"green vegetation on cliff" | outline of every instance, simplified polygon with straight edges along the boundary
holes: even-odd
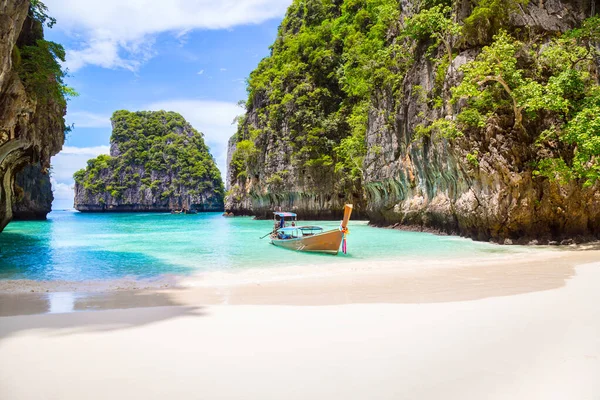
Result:
[[[512,116],[513,126],[503,126],[507,132],[513,131],[535,138],[537,147],[553,150],[538,155],[535,174],[563,181],[581,178],[584,185],[591,186],[600,176],[600,85],[598,85],[598,66],[595,59],[599,54],[595,46],[600,39],[600,18],[594,17],[585,21],[581,29],[573,30],[546,43],[520,41],[503,31],[496,35],[492,43],[484,48],[475,60],[461,67],[465,77],[458,86],[452,89],[452,102],[456,104],[463,99],[469,100],[457,117],[458,127],[462,129],[485,129],[489,124],[499,123],[501,116]]]
[[[66,85],[64,80],[67,75],[67,71],[61,67],[61,62],[65,62],[65,51],[62,45],[44,39],[43,25],[52,28],[57,21],[47,14],[48,8],[40,0],[31,0],[29,10],[28,17],[25,23],[32,25],[26,30],[28,34],[21,36],[12,53],[13,66],[21,79],[28,93],[39,102],[54,102],[65,109],[67,98],[78,95],[74,89]],[[66,131],[70,130],[65,126]]]
[[[113,198],[118,200],[122,198],[126,190],[134,188],[142,192],[150,189],[158,199],[177,198],[184,195],[197,196],[207,192],[223,200],[223,185],[220,174],[201,133],[197,131],[178,113],[161,111],[155,112],[132,112],[121,110],[115,112],[112,117],[113,130],[111,138],[111,155],[101,155],[96,158],[89,160],[86,168],[75,173],[74,177],[77,184],[93,194],[108,194]]]
[[[247,115],[240,120],[237,136],[237,147],[230,166],[235,184],[243,184],[263,167],[258,158],[274,143],[283,142],[289,149],[287,162],[299,171],[298,176],[277,176],[284,182],[299,182],[305,174],[318,183],[323,175],[330,178],[338,192],[360,192],[367,150],[365,135],[369,118],[382,107],[374,106],[383,99],[392,102],[393,113],[386,116],[390,125],[397,123],[395,108],[405,94],[407,73],[418,58],[426,57],[434,69],[436,86],[422,95],[422,100],[429,110],[438,110],[439,119],[426,120],[411,133],[416,141],[427,141],[432,133],[443,140],[457,140],[466,134],[481,134],[491,127],[496,127],[506,134],[522,135],[540,149],[528,161],[529,169],[540,179],[551,179],[558,182],[575,179],[582,185],[592,185],[600,175],[600,140],[598,68],[600,33],[598,16],[589,18],[578,28],[565,33],[517,29],[511,25],[511,16],[528,7],[528,0],[479,0],[471,3],[455,0],[430,0],[402,3],[397,0],[295,0],[284,18],[270,56],[262,60],[248,80]],[[481,54],[452,74],[452,60],[467,48]],[[468,164],[478,166],[477,149],[471,149]],[[459,71],[462,81],[447,81]],[[269,181],[279,182],[272,172]]]
[[[399,89],[400,80],[396,79],[406,67],[404,58],[395,41],[390,39],[389,33],[398,27],[399,3],[393,0],[353,0],[344,2],[321,0],[294,1],[280,27],[278,38],[272,47],[272,55],[262,60],[249,79],[247,109],[257,109],[260,126],[249,126],[244,118],[240,123],[238,150],[233,157],[234,176],[243,177],[257,168],[252,148],[270,135],[286,141],[291,147],[291,163],[311,176],[330,175],[340,177],[349,176],[349,181],[339,182],[348,189],[360,183],[365,146],[365,135],[369,100],[373,93],[382,88]]]
[[[51,158],[61,150],[68,128],[65,124],[66,103],[69,96],[76,93],[64,85],[66,71],[60,66],[65,57],[65,50],[58,44],[44,40],[45,29],[54,26],[55,20],[48,15],[46,6],[40,0],[13,0],[0,2],[0,148],[0,174],[2,178],[0,185],[0,232],[13,216],[43,218],[50,210],[52,195],[48,173]]]

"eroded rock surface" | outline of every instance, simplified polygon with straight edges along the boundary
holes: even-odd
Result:
[[[50,164],[50,157],[60,151],[64,142],[64,117],[66,110],[64,105],[50,99],[38,100],[27,91],[14,64],[19,62],[18,49],[14,48],[35,44],[36,39],[41,39],[43,35],[40,23],[28,17],[29,1],[23,0],[0,1],[0,176],[0,230],[2,230],[11,219],[13,214],[14,192],[13,193],[15,175],[26,165],[39,163],[42,171],[46,171]]]
[[[384,98],[376,99],[370,115],[367,133],[367,156],[365,160],[365,187],[368,198],[368,212],[372,224],[385,226],[396,224],[424,229],[432,228],[481,240],[526,244],[535,239],[539,244],[574,238],[580,241],[597,239],[600,235],[600,184],[583,189],[581,183],[561,184],[532,176],[531,163],[538,151],[544,151],[535,146],[535,137],[489,125],[481,136],[467,135],[452,142],[433,136],[422,141],[414,141],[415,127],[425,120],[435,120],[453,112],[446,109],[433,110],[420,101],[417,87],[432,91],[435,84],[435,70],[429,61],[424,57],[417,60],[406,78],[404,98],[397,114],[393,115],[395,123],[392,129],[387,121],[393,110],[390,99]],[[550,0],[541,8],[533,2],[522,12],[512,16],[514,25],[542,32],[561,32],[573,28],[585,18],[583,3],[579,1],[561,2]],[[460,80],[459,66],[475,59],[480,49],[462,49],[448,69],[445,79],[445,87],[451,87]],[[478,154],[478,166],[468,162],[467,154]]]
[[[262,218],[268,216],[270,211],[279,207],[297,211],[303,218],[332,217],[345,201],[357,204],[358,216],[368,216],[372,224],[423,230],[434,230],[503,243],[566,243],[570,240],[581,241],[600,238],[600,183],[585,188],[580,181],[564,184],[534,176],[532,164],[541,154],[552,150],[535,145],[536,135],[506,129],[507,121],[498,121],[476,135],[469,135],[450,141],[434,134],[421,140],[415,136],[415,127],[425,121],[455,117],[458,110],[445,107],[435,107],[421,99],[422,94],[432,92],[436,84],[436,66],[427,53],[428,42],[412,48],[412,64],[403,79],[402,94],[393,98],[383,88],[372,94],[366,134],[367,153],[364,159],[361,192],[341,191],[332,173],[306,175],[298,164],[294,164],[290,155],[293,138],[284,115],[278,132],[274,135],[259,117],[258,109],[268,109],[269,103],[266,97],[250,98],[245,120],[237,134],[247,138],[257,129],[266,131],[255,141],[258,159],[237,177],[231,171],[237,168],[232,157],[239,137],[230,144],[228,183],[230,190],[225,207],[237,214],[252,214]],[[543,2],[533,1],[510,16],[509,28],[514,31],[526,29],[532,34],[542,37],[574,28],[591,15],[593,3],[587,0],[547,0]],[[458,52],[443,79],[443,90],[446,94],[462,80],[459,66],[475,59],[481,51],[481,44],[465,43],[456,47]],[[472,2],[464,0],[457,7],[459,18],[464,19],[471,12]],[[415,2],[402,0],[401,19],[409,16]],[[474,154],[478,155],[476,163],[468,161]],[[276,175],[285,179],[273,180]]]
[[[45,220],[52,207],[53,195],[49,174],[43,173],[39,164],[35,164],[26,166],[16,174],[14,186],[15,199],[13,203],[13,220]]]

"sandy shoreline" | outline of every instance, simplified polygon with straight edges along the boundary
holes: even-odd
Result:
[[[234,272],[211,272],[188,276],[164,276],[149,280],[141,280],[129,278],[110,281],[86,282],[12,280],[0,281],[0,316],[24,315],[110,309],[169,306],[224,305],[330,305],[362,303],[429,303],[472,300],[557,289],[564,286],[576,273],[575,266],[600,261],[600,250],[597,244],[557,251],[553,249],[493,257],[464,259],[401,260],[348,262],[330,265],[269,268],[256,268]]]
[[[462,278],[446,281],[451,276],[461,276],[455,267],[436,268],[422,273],[403,271],[404,281],[414,282],[414,292],[398,297],[395,305],[369,302],[391,296],[371,297],[386,285],[398,289],[401,282],[389,278],[398,272],[374,274],[384,277],[376,286],[369,286],[369,273],[361,270],[354,281],[325,280],[279,280],[269,283],[267,293],[230,293],[230,299],[276,300],[286,298],[306,305],[206,305],[198,298],[202,280],[187,282],[193,286],[163,293],[172,303],[167,306],[159,302],[138,308],[0,317],[0,398],[14,400],[38,398],[49,399],[153,399],[176,398],[226,399],[488,399],[563,399],[592,400],[600,398],[600,265],[596,250],[522,265],[524,275],[506,265],[462,266]],[[108,295],[114,309],[132,307],[131,298],[155,299],[157,291],[111,293],[131,297],[120,305],[118,297]],[[308,296],[321,306],[309,306],[307,300],[292,289],[329,284],[322,297],[311,291]],[[248,284],[225,286],[214,281],[203,288],[250,288]],[[334,288],[339,285],[357,298],[343,298]],[[525,281],[525,287],[514,289],[517,281]],[[464,287],[463,282],[476,282]]]
[[[332,266],[250,270],[234,274],[215,273],[186,277],[169,277],[170,282],[154,281],[158,287],[134,290],[126,285],[59,283],[46,290],[75,288],[71,291],[23,292],[28,282],[15,284],[13,293],[0,293],[0,399],[154,399],[177,398],[226,399],[489,399],[561,399],[594,400],[600,397],[600,251],[594,246],[573,251],[546,251],[501,258],[359,263]],[[129,283],[142,287],[138,280]]]

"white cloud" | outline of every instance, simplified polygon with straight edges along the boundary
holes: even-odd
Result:
[[[87,155],[95,157],[101,154],[109,154],[109,150],[110,150],[109,146],[101,145],[103,146],[87,147],[65,146],[58,155]]]
[[[89,159],[96,157],[101,154],[109,154],[109,146],[101,146],[84,148],[69,146],[65,146],[61,152],[52,158],[52,176],[57,182],[68,183],[72,182],[73,173],[86,166]]]
[[[55,199],[53,203],[53,209],[61,209],[72,208],[73,204],[74,192],[73,187],[74,185],[73,174],[86,166],[89,159],[96,157],[101,154],[109,154],[109,146],[84,147],[64,146],[61,152],[53,157],[51,161],[52,168],[51,179],[52,186]]]
[[[89,64],[109,68],[122,68],[134,71],[145,61],[153,55],[152,44],[156,35],[166,32],[172,32],[176,38],[182,38],[186,33],[195,29],[226,29],[245,24],[255,24],[283,15],[292,0],[169,0],[140,0],[130,1],[114,0],[92,1],[70,0],[45,0],[50,14],[58,20],[57,29],[60,29],[79,42],[76,49],[68,49],[66,65],[72,72]]]
[[[69,124],[74,123],[76,128],[111,128],[110,115],[101,114],[83,111],[68,111],[67,116],[67,120]]]
[[[197,71],[199,72],[196,74],[201,75],[204,73],[204,70],[199,70],[201,71]]]
[[[122,68],[132,71],[136,71],[143,63],[151,58],[154,54],[152,47],[154,40],[149,37],[140,38],[129,41],[121,41],[111,38],[100,38],[92,37],[85,43],[83,48],[79,50],[72,49],[68,51],[66,66],[70,71],[75,71],[88,64],[100,66],[106,68]],[[128,58],[122,58],[119,53],[127,53]]]
[[[187,44],[189,37],[189,30],[183,30],[179,32],[175,35],[175,36],[178,41],[178,47],[183,47]]]
[[[192,126],[205,135],[205,141],[210,147],[211,152],[215,158],[224,180],[226,174],[226,161],[227,143],[230,137],[235,133],[237,126],[232,123],[235,117],[244,113],[244,110],[235,103],[188,99],[177,99],[165,101],[157,102],[148,105],[145,109],[156,110],[174,111],[180,113]]]
[[[52,189],[54,197],[53,206],[52,208],[56,210],[59,209],[69,209],[73,208],[74,198],[74,189],[73,184],[69,184],[56,181],[54,178],[51,178]]]
[[[223,72],[227,71],[227,69],[225,68],[220,68],[220,71]]]

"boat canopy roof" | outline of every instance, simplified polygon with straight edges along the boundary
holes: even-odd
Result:
[[[275,216],[280,217],[296,217],[297,215],[295,213],[287,212],[274,212]]]
[[[281,232],[290,232],[298,230],[304,231],[305,230],[323,230],[323,228],[319,226],[301,226],[297,227],[289,227],[281,228],[276,231]]]
[[[297,231],[298,228],[296,227],[288,227],[284,228],[281,228],[277,230],[277,232],[290,233]]]
[[[319,226],[301,226],[297,228],[303,230],[323,230],[323,228]]]

